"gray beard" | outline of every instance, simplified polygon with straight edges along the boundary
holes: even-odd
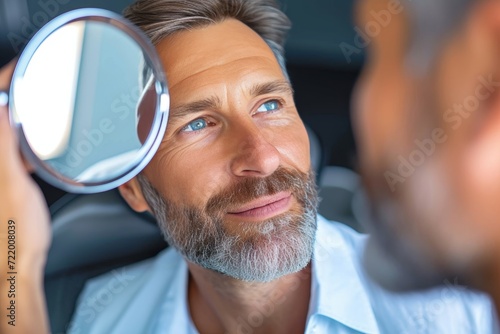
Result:
[[[297,272],[306,267],[311,260],[315,243],[318,196],[313,172],[306,174],[281,168],[274,174],[280,174],[280,177],[256,178],[232,188],[239,193],[246,191],[252,199],[290,189],[300,205],[300,210],[293,210],[259,223],[238,223],[238,233],[233,233],[225,227],[223,217],[226,207],[214,197],[204,209],[175,204],[165,200],[143,175],[137,176],[144,195],[152,211],[167,242],[181,253],[187,260],[204,268],[247,282],[269,282],[285,275]],[[234,198],[231,193],[224,193],[219,198]]]

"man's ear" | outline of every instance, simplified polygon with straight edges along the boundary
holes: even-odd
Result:
[[[147,211],[152,212],[148,204],[143,195],[142,190],[136,176],[134,178],[122,185],[118,187],[119,192],[124,199],[133,210],[137,212],[142,212]]]
[[[490,93],[485,109],[476,113],[480,120],[474,124],[476,130],[472,133],[474,137],[472,141],[473,145],[469,151],[469,156],[466,160],[472,165],[476,165],[475,172],[478,178],[482,178],[483,182],[491,184],[491,179],[493,175],[498,175],[500,164],[500,152],[498,148],[500,144],[500,37],[500,2],[496,1],[486,2],[478,18],[485,28],[483,35],[488,36],[490,46],[482,52],[491,55],[491,67],[489,73],[484,73],[482,82],[484,85],[483,90]]]

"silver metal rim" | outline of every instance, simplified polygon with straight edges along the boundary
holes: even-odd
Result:
[[[169,114],[170,99],[166,77],[160,60],[154,47],[146,36],[137,27],[121,16],[113,12],[101,9],[85,8],[68,12],[57,17],[44,26],[30,41],[21,55],[15,69],[10,90],[9,109],[11,124],[18,132],[21,149],[25,157],[35,168],[36,173],[47,182],[67,192],[80,193],[94,193],[103,192],[118,187],[136,176],[150,162],[157,150],[165,133]],[[137,157],[129,170],[114,178],[106,181],[93,183],[77,182],[62,175],[46,164],[35,155],[27,141],[22,125],[15,116],[16,112],[16,105],[12,95],[17,83],[23,76],[32,57],[43,41],[56,30],[69,23],[83,20],[105,22],[118,28],[125,32],[140,45],[149,61],[156,79],[157,103],[157,108],[151,131],[144,144],[138,152]],[[3,97],[0,92],[0,102]]]

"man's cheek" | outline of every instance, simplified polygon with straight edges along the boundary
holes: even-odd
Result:
[[[230,182],[222,175],[214,171],[211,173],[207,173],[185,174],[188,175],[193,175],[184,182],[185,186],[183,192],[184,204],[188,203],[199,208],[204,208],[212,197],[218,194],[226,188]]]
[[[299,130],[290,130],[286,136],[282,136],[279,140],[274,141],[273,145],[280,154],[281,164],[288,165],[290,164],[300,168],[301,172],[307,172],[310,162],[310,149],[308,136],[305,131],[303,135]]]

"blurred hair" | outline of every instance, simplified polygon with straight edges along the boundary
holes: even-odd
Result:
[[[479,0],[406,0],[401,3],[408,7],[408,12],[411,22],[412,27],[411,32],[412,36],[408,52],[409,62],[410,66],[420,72],[424,72],[431,64],[433,59],[445,40],[451,36],[456,28],[462,24],[466,16],[472,5]]]
[[[284,46],[287,33],[291,26],[290,20],[278,7],[277,3],[273,0],[139,0],[125,9],[124,16],[143,31],[155,45],[166,37],[176,32],[198,28],[218,23],[230,18],[236,19],[248,26],[264,39],[275,55],[287,79],[288,75],[285,67]]]

